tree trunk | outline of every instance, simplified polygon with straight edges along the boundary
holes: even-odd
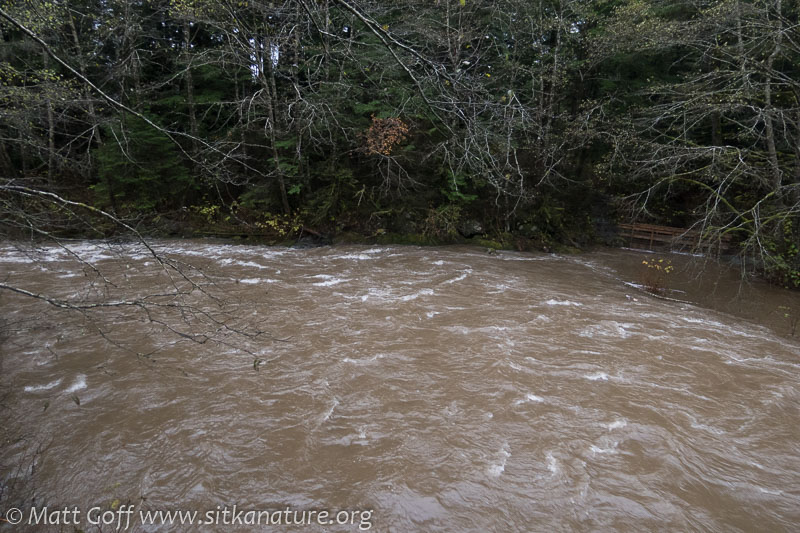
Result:
[[[90,174],[94,173],[94,160],[91,155],[92,142],[96,143],[99,149],[103,144],[99,127],[99,121],[94,104],[94,100],[90,88],[84,84],[83,91],[87,104],[87,111],[91,125],[92,132],[87,149],[87,158]],[[81,42],[77,30],[72,11],[67,3],[68,17],[73,43],[75,47],[78,60],[79,73],[86,78],[87,75],[87,63],[81,47]]]
[[[774,61],[780,51],[782,36],[782,29],[780,26],[780,17],[778,17],[778,26],[775,39],[774,48],[772,52],[767,59],[766,64],[766,77],[764,90],[765,108],[764,114],[766,142],[768,151],[771,173],[770,187],[772,191],[776,191],[780,188],[782,180],[782,173],[779,164],[777,153],[773,121],[774,112],[772,102],[772,84],[773,72],[772,72]],[[776,7],[779,15],[781,12],[781,0],[776,0]]]
[[[723,142],[721,133],[721,117],[719,111],[714,110],[710,115],[711,123],[711,143],[713,147],[722,146]]]
[[[55,168],[56,162],[55,155],[55,123],[52,96],[52,87],[50,82],[45,83],[46,91],[51,94],[45,94],[48,130],[47,137],[48,148],[47,179],[48,186],[52,190],[54,186],[55,176]],[[49,56],[45,50],[43,53],[43,66],[46,71],[49,67]]]
[[[800,109],[799,107],[796,114],[795,129],[795,140],[794,145],[795,157],[794,180],[794,185],[800,186]]]
[[[185,19],[183,28],[184,32],[184,52],[186,63],[186,68],[184,78],[186,85],[186,94],[189,118],[192,147],[192,156],[194,157],[198,150],[197,140],[198,134],[198,128],[196,114],[196,109],[194,95],[192,68],[192,61],[190,53],[191,43],[191,37],[190,33],[191,29],[189,21]]]
[[[262,52],[262,63],[264,67],[262,70],[262,79],[268,71],[268,77],[263,79],[267,95],[268,119],[270,123],[268,129],[269,138],[272,149],[274,168],[276,173],[282,204],[285,214],[289,215],[291,211],[286,190],[284,174],[280,164],[280,158],[276,144],[277,140],[276,130],[277,126],[277,115],[276,111],[277,99],[277,94],[275,76],[273,65],[272,50],[273,43],[268,40],[267,52],[267,56],[264,60]]]
[[[17,170],[14,166],[6,148],[6,143],[0,141],[0,171],[8,178],[13,178],[17,177]]]

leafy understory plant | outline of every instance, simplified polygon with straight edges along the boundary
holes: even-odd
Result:
[[[642,281],[641,286],[648,292],[662,296],[667,292],[667,283],[668,277],[674,269],[670,260],[650,258],[641,261],[644,268],[641,279]]]
[[[790,336],[794,337],[800,324],[800,315],[794,312],[793,308],[789,306],[780,305],[778,308],[783,317],[786,321],[788,326]]]
[[[264,221],[256,222],[255,226],[259,228],[268,230],[274,232],[280,237],[284,237],[298,233],[303,227],[303,222],[299,213],[295,213],[291,215],[287,215],[273,214],[268,212],[264,214]]]

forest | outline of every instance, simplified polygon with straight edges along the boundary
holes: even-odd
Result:
[[[727,238],[746,266],[781,286],[800,288],[800,3],[790,0],[397,0],[389,3],[366,0],[2,0],[0,4],[0,235],[5,238],[113,237],[132,229],[147,235],[251,235],[283,242],[308,234],[321,239],[371,239],[377,242],[441,243],[463,241],[521,249],[566,249],[613,242],[617,222],[641,222],[695,229],[710,248]]]

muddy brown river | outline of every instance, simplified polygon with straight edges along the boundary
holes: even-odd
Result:
[[[2,423],[0,531],[74,531],[165,531],[660,531],[799,531],[800,522],[800,331],[791,332],[800,308],[798,294],[741,281],[737,274],[693,258],[612,249],[576,256],[498,252],[468,247],[427,248],[350,246],[298,249],[229,245],[207,241],[155,241],[156,256],[139,244],[111,246],[87,242],[33,249],[9,243],[0,245],[0,282],[76,308],[63,310],[31,296],[0,290],[0,419]],[[665,300],[641,291],[643,261],[659,257],[676,267],[663,281]],[[162,516],[146,524],[147,512],[186,512],[183,523]]]

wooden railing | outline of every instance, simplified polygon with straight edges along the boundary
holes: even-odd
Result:
[[[672,250],[677,249],[707,251],[711,248],[719,247],[722,252],[728,251],[731,247],[731,235],[724,235],[719,239],[715,239],[710,242],[701,242],[701,232],[696,230],[681,228],[648,224],[626,224],[620,223],[618,227],[620,236],[628,241],[630,247],[647,245],[649,249],[664,248]]]

